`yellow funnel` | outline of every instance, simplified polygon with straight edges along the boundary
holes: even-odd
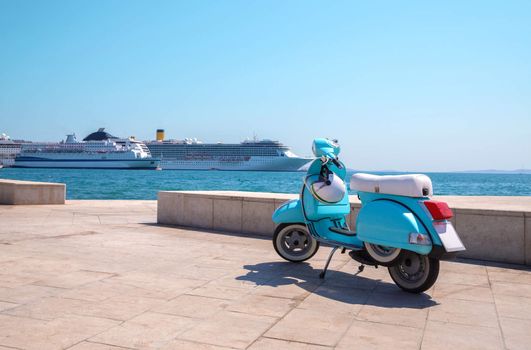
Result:
[[[165,133],[164,129],[157,129],[156,134],[156,140],[159,141],[163,141],[165,137]]]

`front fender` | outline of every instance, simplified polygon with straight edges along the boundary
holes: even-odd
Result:
[[[432,245],[419,245],[409,243],[409,237],[410,233],[416,233],[429,234],[416,216],[406,207],[393,201],[387,200],[375,200],[362,206],[358,215],[356,228],[359,239],[366,242],[386,246],[400,248],[410,250],[425,255],[429,253],[432,249]]]
[[[279,208],[276,209],[272,216],[273,222],[277,224],[288,223],[301,223],[305,222],[304,216],[302,208],[300,201],[298,199],[294,200],[291,200],[282,204]]]

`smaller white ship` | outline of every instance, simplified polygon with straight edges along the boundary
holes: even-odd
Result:
[[[10,167],[14,165],[15,157],[20,153],[21,147],[21,143],[18,141],[13,141],[9,136],[4,133],[0,134],[0,168],[5,167]]]
[[[33,143],[23,144],[20,153],[15,159],[14,167],[23,168],[67,168],[80,169],[84,168],[101,169],[158,169],[160,161],[152,157],[150,151],[144,143],[137,141],[133,138],[119,139],[107,133],[101,128],[96,132],[89,135],[82,141],[77,140],[75,134],[67,135],[66,140],[56,143]]]

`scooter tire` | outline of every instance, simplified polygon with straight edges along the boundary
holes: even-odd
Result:
[[[401,260],[395,265],[388,268],[389,274],[397,286],[406,292],[418,294],[424,292],[433,286],[438,277],[440,265],[439,260],[437,259],[411,252],[407,252],[409,253],[404,255]],[[416,281],[411,281],[406,278],[407,272],[404,271],[404,268],[407,264],[407,259],[411,259],[411,258],[420,260],[424,267],[423,275]]]
[[[279,256],[286,260],[291,262],[298,263],[305,261],[309,259],[315,255],[319,248],[319,243],[316,239],[312,237],[307,228],[305,224],[295,223],[297,224],[282,224],[276,227],[273,239],[273,245],[275,250]],[[290,230],[301,232],[304,232],[304,234],[310,242],[306,252],[290,253],[289,248],[285,246],[284,242],[286,233],[288,235]]]
[[[398,248],[390,248],[392,252],[388,255],[382,255],[382,251],[388,247],[384,247],[366,242],[364,242],[365,251],[366,251],[369,257],[373,260],[379,265],[387,267],[394,266],[401,258],[407,252],[402,249]]]

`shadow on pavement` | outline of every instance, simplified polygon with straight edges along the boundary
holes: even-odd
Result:
[[[295,264],[286,262],[269,262],[242,266],[250,272],[235,279],[252,282],[259,286],[280,287],[294,285],[320,296],[348,304],[364,304],[390,308],[402,308],[423,309],[439,304],[427,294],[412,294],[402,291],[392,283],[376,279],[365,278],[357,274],[351,274],[340,271],[329,270],[324,281],[318,278],[321,269],[315,269],[310,265],[306,263]]]

